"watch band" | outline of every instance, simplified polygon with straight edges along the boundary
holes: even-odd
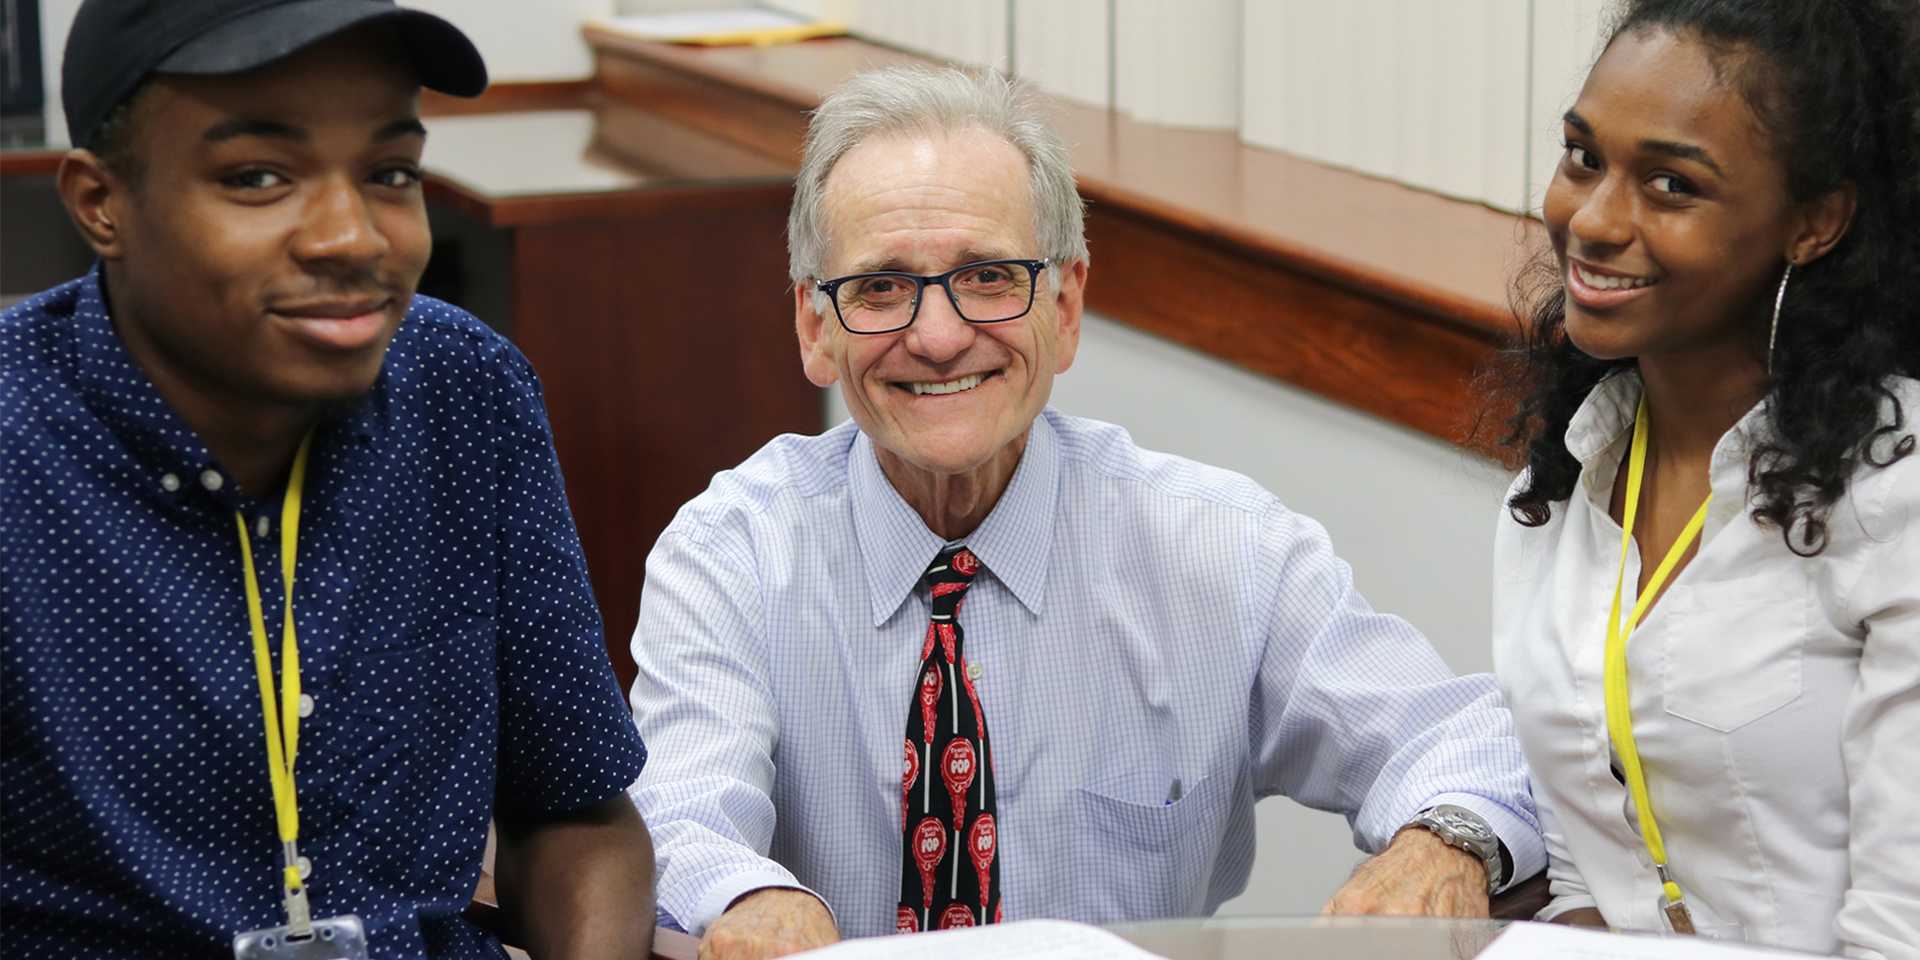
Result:
[[[1422,811],[1409,820],[1407,826],[1417,826],[1431,831],[1445,843],[1470,854],[1481,860],[1487,876],[1487,890],[1490,895],[1505,882],[1507,872],[1502,844],[1486,820],[1468,808],[1452,804],[1439,804]]]

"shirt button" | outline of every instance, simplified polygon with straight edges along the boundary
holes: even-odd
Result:
[[[969,663],[967,667],[967,674],[969,678],[977,681],[982,675],[984,671],[980,664],[976,663]]]
[[[181,482],[178,476],[172,473],[166,473],[161,477],[160,482],[163,489],[169,493],[177,492],[180,488]]]
[[[269,518],[263,515],[258,518],[256,527],[257,531],[257,535],[264,538],[269,534],[270,528]]]
[[[300,697],[298,703],[298,715],[302,718],[308,718],[313,714],[316,708],[316,703],[314,698],[309,694],[303,693]]]
[[[204,488],[210,492],[218,492],[224,484],[224,478],[215,470],[209,469],[202,472],[200,479]]]

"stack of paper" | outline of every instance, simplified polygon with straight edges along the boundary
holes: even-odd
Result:
[[[808,960],[975,960],[986,956],[1003,960],[1166,960],[1133,946],[1113,934],[1084,924],[1053,920],[1032,920],[910,935],[887,936],[849,941],[797,955]]]
[[[596,25],[642,40],[703,45],[769,45],[846,34],[842,25],[808,20],[772,10],[743,8],[738,9],[699,10],[673,13],[624,16],[594,21]]]

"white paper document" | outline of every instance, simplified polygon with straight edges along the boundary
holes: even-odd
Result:
[[[1054,920],[1029,920],[1010,923],[906,935],[897,935],[851,940],[795,956],[812,960],[972,960],[986,956],[1003,960],[1166,960],[1160,956],[1139,949],[1111,933],[1079,923]]]
[[[1792,960],[1813,955],[1689,937],[1619,934],[1548,923],[1516,923],[1508,928],[1478,955],[1477,960]]]
[[[598,21],[637,38],[662,41],[677,41],[709,36],[742,33],[790,28],[808,23],[806,19],[773,10],[738,8],[617,16]]]

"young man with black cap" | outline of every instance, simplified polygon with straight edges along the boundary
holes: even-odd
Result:
[[[645,956],[653,922],[651,845],[626,793],[646,755],[615,687],[533,370],[506,341],[458,309],[413,293],[431,248],[420,182],[419,87],[475,96],[487,83],[480,55],[450,23],[382,0],[86,0],[71,30],[62,79],[74,148],[57,177],[70,216],[101,260],[91,272],[0,314],[0,923],[9,955],[499,957],[499,945],[460,915],[477,880],[489,819],[498,820],[501,900],[536,956]]]

